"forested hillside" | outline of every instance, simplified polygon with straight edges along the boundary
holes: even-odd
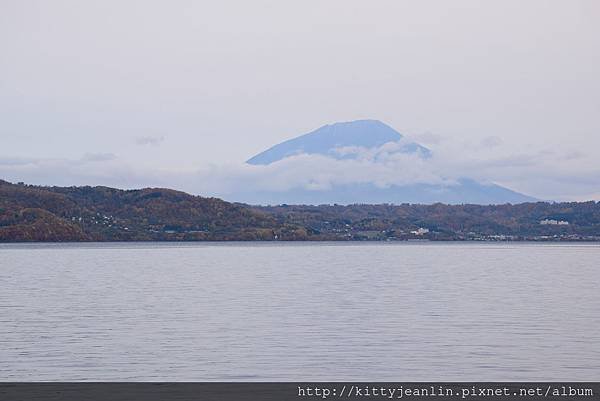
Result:
[[[291,224],[303,226],[314,235],[346,237],[352,239],[410,239],[421,238],[437,240],[600,240],[600,203],[592,202],[550,203],[543,202],[497,205],[447,205],[443,204],[423,205],[332,205],[310,206],[283,205],[271,207],[261,207],[256,209],[275,215],[280,224]]]
[[[41,187],[11,184],[0,180],[0,241],[93,241],[172,240],[268,240],[282,237],[292,239],[303,238],[305,230],[280,224],[271,216],[263,212],[226,202],[219,199],[194,196],[181,192],[165,189],[120,190],[106,187]]]
[[[498,205],[352,205],[348,206],[332,205],[310,206],[284,205],[269,207],[261,207],[230,203],[216,198],[205,198],[167,189],[150,188],[138,190],[121,190],[104,187],[44,187],[10,183],[0,180],[0,242],[32,241],[142,241],[155,240],[188,241],[211,240],[491,240],[581,241],[600,240],[600,202],[547,203],[542,202]]]

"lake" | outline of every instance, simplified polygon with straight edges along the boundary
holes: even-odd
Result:
[[[600,376],[600,244],[462,243],[90,243],[86,244],[0,244],[0,380],[213,381],[314,381],[318,380],[415,381],[599,380]]]

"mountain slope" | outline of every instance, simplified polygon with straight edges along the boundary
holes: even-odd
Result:
[[[361,184],[339,185],[323,190],[315,190],[298,187],[285,191],[246,191],[236,193],[234,198],[242,202],[254,205],[270,205],[291,204],[316,205],[337,204],[341,205],[364,204],[428,204],[441,203],[453,205],[464,204],[489,205],[511,203],[515,204],[535,201],[535,199],[495,184],[481,184],[472,180],[462,179],[457,185],[445,186],[426,184],[418,184],[381,188],[373,184]]]
[[[279,224],[270,215],[215,198],[205,198],[167,189],[153,188],[127,191],[104,187],[41,187],[11,184],[0,180],[0,241],[28,241],[151,240],[265,240],[277,238],[299,239],[306,233],[301,229]]]
[[[247,203],[264,205],[289,204],[370,204],[391,203],[396,204],[409,203],[430,204],[438,202],[450,204],[495,204],[528,202],[536,199],[495,184],[483,184],[465,177],[457,177],[444,185],[408,179],[409,183],[382,185],[376,171],[384,170],[388,172],[387,181],[393,181],[397,174],[406,176],[411,174],[401,169],[405,168],[407,164],[393,164],[401,157],[412,157],[411,161],[426,163],[430,162],[432,155],[431,151],[417,143],[407,141],[402,135],[386,124],[375,120],[361,120],[327,125],[306,134],[279,144],[249,159],[246,163],[254,165],[268,165],[277,172],[290,167],[277,162],[299,155],[319,155],[335,161],[356,160],[362,164],[350,166],[355,169],[351,174],[345,165],[341,165],[334,171],[322,170],[324,164],[304,165],[301,173],[316,177],[314,181],[319,182],[320,177],[328,177],[327,188],[310,187],[305,184],[312,179],[305,179],[303,183],[281,190],[265,190],[249,189],[232,193],[226,198]],[[372,182],[361,181],[349,182],[348,176],[356,175],[357,167],[359,174],[373,168]],[[336,180],[340,173],[345,174],[342,180]]]
[[[323,126],[311,132],[278,144],[248,160],[247,163],[257,165],[266,165],[290,156],[301,154],[319,154],[339,159],[344,157],[334,150],[345,147],[377,148],[387,143],[401,141],[403,136],[388,125],[376,120],[360,120],[349,122],[342,122]],[[430,155],[430,150],[417,143],[403,143],[401,150],[407,153],[419,152],[426,157]]]

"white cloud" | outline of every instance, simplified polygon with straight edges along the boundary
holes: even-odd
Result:
[[[77,159],[49,158],[0,158],[0,177],[6,180],[14,182],[22,181],[30,184],[67,186],[76,185],[100,185],[113,186],[121,188],[136,187],[150,185],[155,181],[156,173],[135,168],[112,154],[98,154],[88,153]]]
[[[500,141],[495,141],[492,147],[488,141],[462,142],[445,138],[439,140],[430,158],[423,158],[418,154],[400,153],[403,143],[389,143],[374,149],[354,147],[336,149],[337,154],[350,157],[339,160],[321,155],[295,155],[269,165],[227,164],[200,166],[196,169],[183,170],[146,167],[141,169],[112,154],[87,154],[76,160],[62,159],[0,158],[0,177],[12,181],[23,181],[36,184],[67,185],[102,185],[130,188],[149,186],[169,187],[207,196],[217,196],[235,200],[235,194],[250,191],[285,191],[295,188],[321,190],[340,185],[372,183],[381,188],[397,185],[430,184],[445,186],[453,185],[460,178],[471,178],[481,182],[493,182],[541,199],[556,200],[574,200],[599,199],[600,169],[595,159],[579,151],[564,149],[561,153],[546,149],[523,149],[517,153]]]
[[[108,161],[116,159],[115,155],[111,153],[85,153],[81,160],[83,162],[101,162]]]
[[[158,145],[164,141],[165,140],[164,136],[139,136],[141,137],[137,137],[135,141],[137,145],[143,145],[141,146],[150,145],[154,145],[154,146]]]
[[[460,178],[471,178],[484,183],[495,183],[537,198],[551,200],[598,199],[597,190],[600,180],[600,169],[595,159],[580,152],[566,150],[560,153],[544,149],[523,150],[517,154],[500,140],[485,140],[473,143],[439,139],[438,145],[433,148],[433,157],[426,159],[418,155],[399,152],[403,143],[389,143],[374,149],[348,147],[335,149],[338,155],[353,157],[340,160],[318,155],[296,155],[267,166],[233,165],[217,166],[199,171],[196,182],[201,190],[223,196],[248,190],[283,191],[295,188],[320,190],[334,186],[355,183],[373,183],[380,187],[399,185],[421,184],[452,185]]]
[[[265,166],[244,164],[223,166],[199,171],[198,182],[207,190],[219,193],[229,193],[247,189],[273,191],[283,191],[298,187],[306,189],[319,190],[328,189],[333,186],[357,183],[373,183],[380,187],[421,183],[448,185],[453,183],[452,178],[446,178],[434,169],[427,168],[427,161],[415,154],[391,154],[384,151],[375,153],[369,157],[365,154],[356,159],[344,159],[340,160],[320,155],[296,155]]]
[[[438,145],[432,147],[433,155],[432,162],[444,171],[456,177],[469,177],[482,182],[493,182],[538,198],[552,200],[597,199],[597,189],[600,184],[600,165],[593,155],[582,152],[575,147],[564,145],[559,151],[552,148],[539,148],[527,145],[515,152],[514,146],[495,140],[491,147],[487,140],[478,142],[458,141],[445,137]]]

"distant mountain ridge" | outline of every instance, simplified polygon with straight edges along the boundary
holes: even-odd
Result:
[[[229,199],[260,205],[293,204],[376,204],[387,203],[398,204],[407,203],[430,204],[439,202],[450,204],[497,204],[531,202],[537,199],[495,184],[483,184],[467,177],[461,177],[451,185],[439,185],[427,183],[419,183],[384,186],[366,183],[334,185],[326,189],[308,189],[301,186],[282,191],[244,190],[230,195]],[[343,149],[376,149],[390,143],[396,145],[393,151],[416,156],[426,161],[432,156],[431,150],[417,143],[408,141],[404,136],[385,123],[377,120],[357,120],[326,125],[308,133],[278,144],[250,158],[247,163],[253,165],[271,165],[287,158],[299,155],[320,155],[337,160],[356,158],[360,151],[344,152]],[[379,177],[373,176],[374,183]]]
[[[298,187],[285,191],[248,191],[235,193],[232,198],[253,205],[278,205],[282,204],[311,205],[317,205],[392,204],[396,205],[405,204],[423,204],[428,205],[438,203],[453,205],[468,204],[482,205],[513,204],[536,201],[536,199],[519,193],[495,184],[483,184],[467,179],[462,179],[456,185],[446,186],[427,184],[416,184],[383,188],[370,184],[338,185],[326,190],[310,190]]]
[[[266,165],[299,154],[318,154],[340,159],[345,157],[334,151],[335,149],[347,147],[377,148],[387,143],[401,141],[404,137],[388,125],[377,120],[358,120],[350,122],[342,122],[326,125],[308,133],[292,139],[285,141],[270,148],[249,159],[246,163],[256,165]],[[406,153],[420,152],[422,156],[429,157],[431,153],[429,149],[416,143],[403,143],[401,150]]]

